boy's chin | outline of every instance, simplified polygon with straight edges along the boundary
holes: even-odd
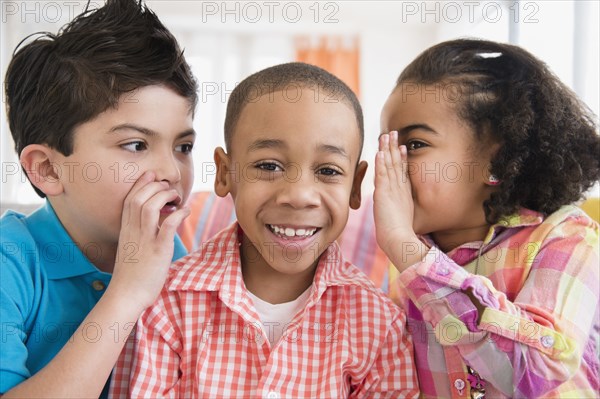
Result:
[[[278,259],[274,259],[268,263],[271,268],[277,271],[282,274],[293,276],[298,274],[302,274],[307,272],[310,270],[314,271],[318,263],[318,258],[314,261],[314,257],[311,253],[310,259],[305,256],[296,258],[292,256],[288,256]]]

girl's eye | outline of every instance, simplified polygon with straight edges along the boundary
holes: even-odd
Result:
[[[256,165],[256,168],[262,170],[271,172],[282,171],[281,167],[275,163],[271,162],[264,162]]]
[[[408,151],[411,151],[419,149],[427,146],[424,142],[416,140],[410,140],[406,145]]]
[[[175,147],[176,151],[181,152],[185,154],[187,154],[191,153],[194,146],[194,144],[192,143],[184,143],[186,144],[181,144]]]
[[[134,153],[143,151],[148,148],[147,147],[146,143],[142,141],[135,141],[124,144],[122,144],[121,147],[126,150]]]

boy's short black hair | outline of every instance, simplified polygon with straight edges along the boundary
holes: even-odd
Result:
[[[135,99],[135,89],[150,85],[164,85],[189,100],[191,112],[195,109],[197,101],[197,84],[175,38],[160,21],[157,16],[139,1],[131,0],[107,0],[106,5],[94,10],[86,10],[69,23],[56,35],[46,33],[15,51],[6,74],[7,117],[18,155],[28,144],[45,144],[68,156],[73,152],[73,132],[76,127],[117,104],[122,94],[131,92]],[[39,196],[46,196],[34,187]]]
[[[362,108],[354,92],[342,81],[336,76],[317,66],[299,62],[291,62],[269,67],[251,75],[238,84],[232,92],[228,102],[224,127],[226,148],[229,152],[235,127],[244,107],[249,103],[256,101],[262,96],[288,89],[294,92],[295,99],[297,90],[308,89],[316,91],[317,95],[310,94],[316,101],[325,102],[340,101],[345,103],[353,109],[359,130],[360,136],[359,159],[364,140],[364,128]]]
[[[500,148],[491,161],[491,173],[500,179],[499,189],[483,204],[488,222],[493,223],[523,207],[547,214],[554,212],[560,207],[581,199],[600,177],[600,139],[593,114],[577,97],[542,61],[518,46],[477,39],[460,39],[440,43],[426,50],[407,66],[398,79],[396,89],[409,84],[434,85],[453,102],[459,115],[474,131],[483,147],[491,142],[500,143]]]

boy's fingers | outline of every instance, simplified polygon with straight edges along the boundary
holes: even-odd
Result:
[[[139,226],[142,218],[141,211],[147,202],[156,194],[163,191],[167,191],[169,185],[165,182],[145,182],[145,185],[137,188],[137,191],[129,193],[125,199],[124,204],[122,220],[122,226]]]
[[[158,241],[166,244],[172,242],[176,233],[177,229],[186,217],[190,215],[191,211],[189,207],[185,207],[178,210],[166,218],[161,225],[157,237]]]
[[[149,183],[154,180],[155,176],[153,172],[147,171],[141,175],[131,188],[124,200],[122,215],[122,224],[129,223],[131,222],[131,210],[130,199],[134,196],[136,192]]]
[[[146,171],[140,176],[132,186],[126,197],[126,199],[136,195],[136,193],[142,189],[149,183],[155,181],[155,173],[152,171]]]
[[[161,215],[160,211],[168,202],[176,200],[179,196],[176,190],[164,190],[156,193],[144,203],[141,209],[141,220],[140,225],[143,233],[151,233],[155,238],[158,227],[159,220]]]

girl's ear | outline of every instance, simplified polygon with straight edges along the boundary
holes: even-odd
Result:
[[[366,173],[368,165],[366,161],[361,161],[357,166],[355,172],[353,180],[351,193],[350,198],[350,205],[351,209],[358,209],[361,204],[361,185]]]
[[[217,195],[221,197],[225,197],[231,190],[231,185],[229,169],[230,169],[230,158],[225,152],[223,148],[217,147],[214,152],[214,161],[217,169],[216,174],[214,186],[215,191]]]
[[[489,160],[487,165],[485,169],[483,170],[482,175],[484,184],[490,186],[495,186],[500,184],[500,180],[496,176],[492,174],[491,167],[491,162],[493,158],[494,158],[501,147],[500,143],[495,142],[490,144],[487,151],[487,156]]]
[[[60,178],[61,173],[59,165],[53,162],[57,150],[52,149],[46,145],[38,144],[30,144],[23,149],[20,156],[20,162],[29,179],[33,185],[47,196],[55,196],[63,193],[64,188]]]

